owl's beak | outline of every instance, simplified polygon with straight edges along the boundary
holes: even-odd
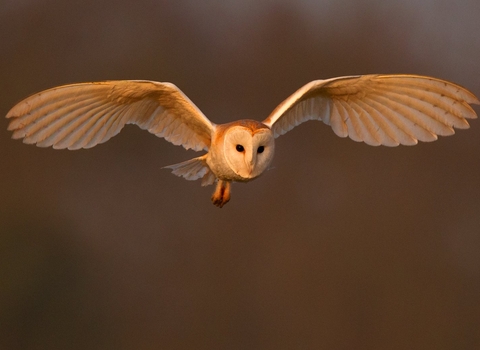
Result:
[[[253,154],[252,156],[245,159],[245,160],[247,171],[248,176],[251,177],[251,176],[253,172],[256,160],[256,154]]]
[[[250,177],[253,171],[253,164],[247,164],[247,169],[249,177]]]

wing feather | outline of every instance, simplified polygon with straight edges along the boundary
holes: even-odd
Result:
[[[52,124],[55,123],[63,116],[65,116],[63,123],[66,123],[75,111],[83,108],[87,104],[91,104],[96,102],[96,99],[92,98],[88,98],[84,101],[66,101],[64,105],[59,106],[53,103],[31,111],[26,113],[23,118],[17,118],[12,120],[8,128],[10,130],[14,130],[13,138],[22,138],[27,137]]]
[[[472,119],[476,118],[475,112],[470,105],[462,103],[458,103],[458,100],[453,97],[429,91],[422,91],[422,97],[419,99],[410,98],[411,104],[415,103],[415,107],[424,112],[432,113],[434,118],[442,122],[447,125],[457,128],[468,128],[469,126],[465,118]],[[391,89],[387,91],[392,94],[402,95],[406,98],[409,98],[408,94],[412,90],[400,86],[393,91]]]
[[[353,103],[364,111],[366,117],[370,118],[372,127],[376,128],[376,133],[379,144],[383,144],[389,146],[397,146],[400,144],[399,139],[400,138],[397,134],[398,129],[394,124],[390,122],[388,118],[384,118],[379,114],[380,113],[362,100],[358,100]]]
[[[347,127],[348,133],[351,139],[358,142],[362,141],[361,130],[359,130],[359,124],[354,113],[353,113],[348,104],[341,100],[336,102],[337,103],[342,116]]]
[[[31,130],[29,132],[25,138],[25,143],[41,143],[47,146],[53,145],[58,147],[57,143],[63,140],[76,132],[78,127],[88,120],[92,111],[96,113],[99,109],[104,111],[104,104],[100,101],[95,101],[95,102],[77,109],[68,114],[64,114],[64,111],[58,111],[60,116],[52,120],[52,121],[41,126],[38,126]]]
[[[347,137],[348,135],[348,128],[344,120],[344,118],[336,104],[333,104],[332,111],[332,112],[329,116],[330,121],[329,121],[336,135],[340,136],[341,137]]]
[[[406,108],[398,103],[394,103],[384,95],[373,95],[368,98],[377,103],[377,106],[389,114],[391,119],[397,119],[403,121],[407,127],[404,130],[416,139],[425,142],[437,140],[436,135],[429,131],[429,128],[426,122],[420,118],[419,114],[414,112],[410,109]]]
[[[110,110],[106,113],[102,113],[102,111],[98,111],[81,127],[77,129],[75,133],[77,139],[72,143],[70,144],[69,149],[74,150],[84,148],[88,148],[87,146],[97,134],[99,136],[99,140],[103,138],[111,125],[116,121],[116,115],[121,107],[110,108]]]
[[[90,141],[87,142],[83,148],[91,148],[100,143],[106,142],[108,140],[112,137],[118,134],[121,130],[124,124],[123,117],[128,110],[126,106],[116,107],[115,111],[104,125],[98,132],[94,133],[90,136]]]
[[[380,97],[387,103],[395,107],[400,113],[410,117],[410,119],[416,122],[425,129],[435,134],[443,136],[448,136],[454,134],[453,128],[449,125],[448,121],[437,112],[438,107],[431,105],[425,105],[422,100],[415,99],[405,95],[398,94],[394,92],[388,92]]]
[[[87,134],[89,130],[96,121],[106,115],[104,112],[105,110],[105,105],[101,103],[90,110],[82,111],[84,113],[76,115],[73,119],[72,117],[67,124],[60,128],[56,128],[52,125],[49,140],[45,140],[45,144],[51,144],[56,148],[61,149],[69,147],[71,149],[75,149],[74,145],[78,145],[84,142],[78,140],[85,140],[85,137],[94,136]],[[113,109],[110,107],[109,111]]]
[[[458,101],[452,97],[429,91],[417,91],[418,98],[412,98],[409,94],[411,91],[400,86],[394,90],[388,89],[384,89],[385,93],[390,95],[397,99],[401,99],[405,102],[404,104],[411,106],[426,114],[431,114],[433,118],[446,125],[458,127],[466,126],[465,122],[464,115],[468,116],[467,118],[472,119],[476,118],[476,115],[472,108],[467,104],[458,103]]]
[[[181,145],[188,149],[200,150],[209,148],[213,131],[215,127],[191,101],[174,84],[135,80],[111,81],[65,85],[38,93],[22,101],[10,110],[6,117],[12,119],[9,125],[9,130],[13,131],[12,137],[16,139],[23,138],[25,143],[32,143],[42,147],[67,148],[72,149],[89,148],[106,141],[121,131],[126,124],[134,124],[176,145]]]
[[[399,144],[412,145],[419,141],[435,141],[438,135],[445,136],[454,134],[454,128],[465,129],[469,127],[467,119],[474,119],[478,117],[470,104],[480,104],[474,94],[459,85],[435,78],[415,75],[365,75],[363,76],[350,76],[310,82],[298,90],[278,106],[263,123],[272,129],[276,138],[308,120],[320,120],[331,126],[336,134],[342,137],[348,136],[355,141],[362,141],[372,145],[380,145],[395,146]]]
[[[356,112],[360,119],[362,124],[365,125],[366,130],[367,130],[369,135],[368,139],[365,139],[365,142],[370,145],[377,146],[381,144],[381,140],[386,137],[385,133],[378,127],[372,116],[369,115],[359,104],[352,100],[351,108]]]
[[[400,137],[400,144],[410,145],[414,145],[418,143],[416,139],[423,134],[423,130],[416,125],[412,121],[397,113],[393,110],[389,108],[377,100],[376,96],[370,96],[365,99],[365,103],[367,103],[373,108],[377,111],[379,116],[388,120],[398,128]]]

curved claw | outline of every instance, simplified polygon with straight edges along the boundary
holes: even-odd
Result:
[[[231,186],[231,182],[222,180],[218,180],[218,182],[215,191],[212,196],[212,201],[214,205],[220,208],[222,208],[230,199],[231,192],[230,188]]]

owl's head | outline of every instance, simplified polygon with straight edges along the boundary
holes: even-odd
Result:
[[[273,134],[269,128],[263,124],[255,121],[245,120],[235,123],[226,131],[223,144],[226,161],[230,168],[239,176],[245,179],[252,179],[257,177],[265,171],[273,159],[274,153],[274,138]]]

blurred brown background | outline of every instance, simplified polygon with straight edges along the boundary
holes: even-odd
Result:
[[[35,148],[10,139],[7,119],[0,120],[0,349],[480,349],[480,120],[472,121],[470,130],[416,147],[376,148],[339,138],[322,123],[306,123],[279,139],[273,169],[251,184],[234,184],[232,201],[220,211],[209,202],[213,188],[179,179],[160,167],[191,158],[195,155],[130,125],[108,143],[89,150],[69,151]],[[302,85],[314,79],[365,73],[412,73],[436,76],[459,83],[480,96],[480,2],[476,0],[435,0],[303,1],[219,0],[197,1],[106,1],[0,0],[0,114],[5,115],[15,103],[32,93],[64,83],[113,79],[144,79],[175,82],[216,124],[242,118],[263,120],[277,104]]]

